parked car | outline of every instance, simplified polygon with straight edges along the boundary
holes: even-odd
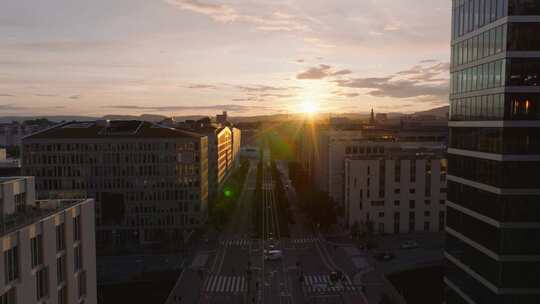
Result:
[[[411,249],[418,248],[419,246],[417,242],[413,241],[407,241],[401,244],[401,246],[402,249]]]
[[[282,258],[283,256],[283,254],[281,250],[272,250],[265,252],[264,260],[278,260]]]
[[[384,261],[389,261],[395,258],[395,255],[391,252],[377,252],[373,255],[377,260]]]

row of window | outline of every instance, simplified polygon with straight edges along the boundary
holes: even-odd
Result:
[[[383,200],[376,200],[378,201],[373,201],[371,202],[371,206],[376,207],[384,207],[385,205],[385,201]],[[415,209],[416,205],[416,200],[409,200],[409,208],[411,209]],[[426,206],[430,206],[433,200],[427,199],[423,201]],[[398,207],[402,204],[400,200],[394,200],[394,206]],[[445,201],[446,200],[442,199],[438,201],[441,205],[445,205]],[[360,209],[362,209],[362,205],[360,205]],[[425,215],[429,217],[429,214]]]
[[[450,120],[455,121],[468,120],[502,120],[504,117],[504,94],[492,94],[490,95],[485,95],[465,98],[451,99],[449,112]]]
[[[87,153],[92,152],[105,152],[110,151],[114,152],[121,151],[135,151],[139,152],[150,151],[154,151],[163,152],[164,150],[181,151],[197,151],[198,146],[196,142],[183,143],[177,142],[168,142],[145,143],[141,142],[121,143],[97,143],[93,144],[81,143],[70,143],[42,144],[38,143],[32,144],[24,144],[23,146],[25,153],[36,152],[83,152]]]
[[[497,54],[505,51],[505,47],[507,28],[506,24],[505,24],[486,31],[466,40],[460,42],[453,45],[451,49],[451,66],[453,67],[477,61],[477,60]]]
[[[478,151],[487,153],[506,154],[540,154],[540,128],[450,128],[450,148]]]
[[[496,286],[503,286],[506,288],[536,288],[540,287],[540,280],[537,279],[540,272],[540,261],[506,262],[498,262],[457,238],[449,234],[446,237],[445,247],[446,251],[461,262],[469,267],[481,276],[489,281]]]
[[[538,196],[530,195],[506,195],[502,196],[473,187],[451,181],[447,182],[449,187],[448,200],[453,203],[486,216],[497,221],[504,222],[536,222],[540,221],[540,204],[538,204]]]
[[[477,243],[497,254],[506,255],[535,255],[540,254],[540,244],[537,240],[540,230],[539,228],[514,228],[516,229],[506,228],[500,229],[452,208],[448,206],[447,211],[447,226]]]
[[[540,179],[535,178],[540,170],[540,162],[530,162],[508,161],[501,162],[492,160],[469,157],[458,155],[448,154],[449,166],[449,174],[459,177],[500,188],[535,189],[540,188]]]
[[[472,31],[503,17],[507,14],[506,8],[506,0],[453,0],[452,35],[453,39],[457,38]]]
[[[540,120],[540,93],[516,93],[514,94],[499,94],[476,96],[472,97],[451,99],[450,106],[450,120],[454,121],[495,120]]]
[[[540,58],[510,58],[487,63],[451,73],[451,81],[450,85],[451,94],[457,94],[471,92],[479,90],[494,88],[500,87],[504,85],[511,86],[540,86]]]
[[[505,65],[506,60],[503,59],[479,65],[451,73],[450,88],[451,94],[457,94],[471,92],[475,91],[500,87],[504,85],[505,81]]]
[[[451,262],[447,260],[445,264],[445,276],[472,300],[476,303],[505,304],[513,303],[526,304],[538,304],[538,295],[522,294],[495,294],[487,287]],[[447,304],[462,304],[469,303],[462,300],[461,296],[457,295],[450,290],[445,291],[446,298],[445,299]]]

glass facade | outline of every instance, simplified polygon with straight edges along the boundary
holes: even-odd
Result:
[[[448,203],[446,215],[447,234],[445,251],[448,255],[445,270],[446,287],[445,294],[447,304],[462,303],[540,303],[540,178],[540,88],[540,0],[452,0],[452,23],[450,101],[450,132],[448,160]]]

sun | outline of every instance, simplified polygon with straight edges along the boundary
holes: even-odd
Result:
[[[299,108],[300,112],[311,115],[315,114],[319,111],[319,107],[317,103],[312,100],[307,100],[301,103]]]

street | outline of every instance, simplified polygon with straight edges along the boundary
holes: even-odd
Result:
[[[257,170],[257,161],[251,160],[245,183],[235,211],[224,231],[215,239],[210,238],[207,244],[201,245],[187,264],[166,303],[170,304],[189,303],[284,303],[363,303],[359,300],[350,300],[361,295],[360,288],[353,285],[347,273],[343,270],[344,277],[338,281],[330,277],[331,272],[340,270],[327,248],[324,239],[314,232],[310,224],[300,213],[296,205],[294,189],[290,183],[286,163],[277,162],[277,166],[283,181],[295,220],[293,224],[289,223],[290,237],[282,237],[277,212],[275,186],[271,172],[270,162],[266,151],[262,168],[262,201],[254,204]],[[255,230],[252,219],[253,205],[262,208],[261,239],[252,238]],[[280,250],[282,256],[274,260],[265,259],[265,250]]]

